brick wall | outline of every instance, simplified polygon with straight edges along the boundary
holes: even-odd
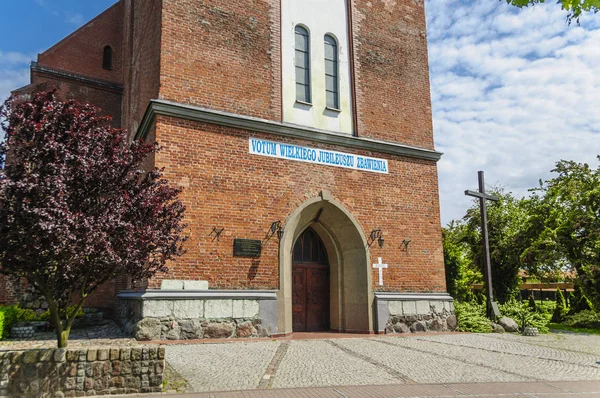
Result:
[[[161,32],[162,0],[121,0],[124,4],[124,12],[123,16],[125,33],[123,37],[124,71],[124,78],[126,82],[123,100],[123,127],[133,132],[137,129],[138,124],[142,118],[150,100],[158,98],[160,80],[159,76],[161,57]]]
[[[9,305],[17,303],[20,297],[20,294],[23,289],[23,284],[5,275],[0,275],[0,305]]]
[[[380,175],[303,163],[252,156],[247,153],[248,132],[160,117],[148,140],[157,139],[166,149],[150,162],[166,169],[166,177],[184,188],[183,199],[187,207],[190,239],[187,243],[188,253],[179,261],[170,265],[169,279],[207,279],[216,288],[278,288],[277,238],[266,243],[260,261],[231,257],[233,237],[262,239],[272,221],[286,219],[299,204],[327,189],[361,222],[366,234],[377,226],[385,230],[386,248],[371,248],[372,262],[385,250],[387,258],[398,259],[387,271],[386,289],[405,291],[445,291],[440,226],[436,163],[353,150],[353,153],[389,159],[390,175]],[[159,98],[278,121],[281,117],[280,0],[242,0],[220,1],[180,0],[121,0],[117,5],[80,30],[40,56],[40,63],[69,68],[78,73],[90,74],[90,65],[75,63],[70,47],[79,55],[104,47],[105,43],[90,43],[91,38],[122,31],[122,63],[122,78],[124,85],[122,112],[123,127],[135,131],[151,99]],[[351,4],[352,34],[355,68],[357,127],[359,135],[433,149],[424,6],[422,0],[377,1],[350,0]],[[70,82],[56,82],[70,92],[83,95],[89,88],[72,86]],[[349,149],[280,138],[293,143],[342,151]],[[207,236],[214,227],[225,227],[225,232],[219,242]],[[404,238],[412,238],[409,252],[399,251]],[[89,90],[89,102],[103,101]],[[150,287],[159,287],[159,277],[151,281]],[[258,138],[274,138],[253,133]],[[118,112],[108,106],[107,112]]]
[[[123,81],[122,68],[123,4],[118,2],[107,10],[49,49],[38,55],[38,64],[62,70],[70,71],[93,78],[120,83]],[[112,47],[113,55],[112,70],[102,69],[103,50],[107,45]]]
[[[253,116],[276,120],[281,120],[280,83],[278,68],[279,36],[277,26],[271,27],[273,22],[279,23],[278,1],[240,0],[208,2],[195,0],[164,0],[161,57],[160,98]]]
[[[433,149],[433,132],[431,110],[425,14],[423,0],[376,1],[352,0],[353,37],[355,57],[358,122],[359,135]]]
[[[370,249],[373,263],[385,252],[385,259],[394,259],[386,273],[386,290],[445,292],[445,286],[437,182],[437,170],[434,162],[349,150],[354,153],[388,159],[390,173],[385,175],[262,157],[248,154],[248,132],[234,129],[162,117],[157,118],[156,138],[165,148],[156,156],[156,166],[166,168],[165,177],[184,188],[182,199],[186,205],[189,240],[186,244],[188,251],[182,259],[169,265],[168,279],[207,279],[211,288],[278,288],[278,242],[276,236],[264,244],[261,258],[256,260],[231,256],[233,237],[262,239],[273,221],[285,221],[302,202],[318,195],[321,190],[327,190],[354,215],[367,234],[378,226],[383,230],[386,241],[383,250],[374,244]],[[341,151],[349,149],[278,137],[279,141]],[[218,242],[208,236],[213,227],[226,228]],[[404,238],[413,239],[406,253],[400,250]],[[159,287],[162,274],[151,281],[150,287]],[[271,135],[252,134],[256,138],[274,139]],[[373,287],[377,288],[377,273],[373,273]]]
[[[279,121],[281,117],[280,1],[256,1],[204,2],[193,0],[164,0],[163,16],[160,98]],[[359,0],[350,0],[355,71],[356,99],[355,105],[358,116],[358,135],[432,149],[433,142],[424,0],[406,0],[391,2]]]
[[[113,118],[112,125],[115,127],[121,127],[121,103],[122,95],[120,90],[114,90],[101,87],[97,85],[85,83],[75,78],[71,79],[60,78],[52,75],[33,71],[31,80],[33,84],[18,92],[23,93],[26,91],[31,92],[47,91],[53,89],[57,89],[59,99],[63,100],[74,99],[81,102],[87,102],[101,108],[101,115],[111,116]]]

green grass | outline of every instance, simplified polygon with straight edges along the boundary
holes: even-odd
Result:
[[[568,326],[563,324],[549,323],[548,326],[551,332],[554,330],[568,331],[571,332],[582,333],[595,334],[600,335],[600,329],[579,328],[575,327]]]

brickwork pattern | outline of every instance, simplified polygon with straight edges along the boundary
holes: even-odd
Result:
[[[117,3],[70,35],[39,55],[37,62],[41,65],[61,70],[69,71],[89,77],[119,83],[123,82],[122,68],[123,16],[123,1]],[[104,46],[110,46],[112,50],[112,70],[107,70],[102,67]]]
[[[60,100],[68,100],[73,99],[81,102],[93,104],[101,109],[101,115],[105,116],[109,116],[113,118],[112,126],[117,127],[121,127],[121,104],[122,96],[121,92],[108,89],[89,84],[85,84],[76,80],[63,79],[37,72],[33,72],[31,81],[33,85],[28,88],[27,92],[33,92],[48,91],[52,89],[57,89],[57,95]]]
[[[164,2],[162,22],[160,84],[160,98],[246,115],[281,121],[281,6],[279,1],[239,1],[208,3],[186,0]],[[354,57],[354,81],[356,88],[355,106],[358,117],[357,135],[433,149],[433,139],[425,16],[423,0],[405,0],[394,2],[375,2],[364,0],[351,0],[352,37]]]
[[[358,219],[366,236],[374,228],[382,228],[386,241],[385,248],[371,247],[371,263],[381,256],[391,265],[385,272],[385,286],[380,289],[372,272],[375,290],[427,292],[442,292],[445,288],[441,241],[437,169],[433,162],[352,150],[358,154],[386,158],[390,163],[390,175],[379,175],[310,164],[251,156],[246,152],[249,132],[160,117],[146,139],[158,141],[166,148],[146,165],[166,168],[165,177],[184,188],[182,197],[187,207],[190,240],[187,244],[188,254],[170,265],[169,278],[208,280],[212,288],[256,288],[278,289],[278,238],[263,242],[263,256],[259,259],[232,257],[231,249],[233,237],[263,239],[272,221],[284,220],[303,202],[326,189]],[[53,80],[46,76],[33,76],[36,84],[58,86],[70,95],[99,104],[108,114],[122,115],[122,126],[135,132],[151,98],[158,98],[277,121],[281,121],[281,6],[278,0],[240,0],[208,2],[192,0],[121,0],[113,7],[41,55],[40,64],[100,79],[123,82],[123,101],[72,82]],[[358,135],[433,149],[424,5],[424,0],[385,1],[349,0],[350,4]],[[101,50],[107,43],[113,47],[113,72],[104,71],[101,66]],[[350,149],[281,138],[280,141],[341,151]],[[207,236],[214,226],[226,228],[222,238],[214,241]],[[413,239],[409,250],[401,251],[401,241],[406,238]],[[159,287],[162,275],[150,282],[150,287]],[[114,298],[114,288],[109,287],[103,296]],[[274,139],[264,134],[252,134],[260,138]],[[94,55],[81,58],[82,53]]]
[[[355,56],[355,72],[359,135],[433,149],[433,131],[431,109],[424,0],[375,1],[361,0],[352,0],[353,37]]]
[[[434,162],[376,154],[389,160],[390,174],[384,175],[256,156],[248,154],[248,132],[234,129],[174,119],[160,116],[157,120],[156,139],[165,147],[156,157],[156,166],[165,168],[165,177],[184,189],[181,198],[186,206],[189,239],[186,245],[188,252],[178,261],[169,265],[169,279],[189,279],[208,280],[210,288],[255,288],[278,289],[278,241],[276,236],[263,243],[263,252],[259,259],[232,257],[232,238],[264,239],[273,220],[282,220],[282,224],[304,200],[318,196],[320,191],[327,190],[355,216],[367,237],[372,229],[382,228],[386,243],[383,249],[374,244],[370,249],[372,263],[382,256],[390,264],[384,275],[385,285],[381,290],[377,284],[377,273],[373,273],[373,288],[379,290],[427,292],[444,292],[445,287],[437,186],[437,170]],[[282,138],[283,142],[336,150],[342,148]],[[213,227],[226,228],[218,241],[208,236]],[[400,249],[404,238],[413,239],[407,252]],[[149,286],[157,289],[164,275],[158,275]],[[273,139],[265,134],[251,134],[256,138]],[[358,155],[371,156],[375,154],[356,150]]]
[[[123,74],[126,83],[123,99],[123,127],[134,133],[137,129],[138,124],[142,118],[151,99],[159,98],[159,93],[161,58],[161,38],[162,0],[121,0],[124,4],[124,12],[123,17],[125,29],[123,39],[124,57],[125,61]],[[178,45],[178,51],[185,52],[182,47]],[[187,36],[183,32],[181,36]]]
[[[17,281],[11,278],[6,275],[0,275],[0,305],[7,305],[17,303],[19,299],[22,288],[21,284]]]
[[[163,5],[160,84],[160,98],[188,104],[198,105],[230,112],[276,120],[281,119],[280,102],[273,93],[276,89],[274,82],[277,73],[273,67],[278,65],[272,58],[277,57],[279,37],[273,37],[278,29],[270,27],[276,10],[271,5],[273,1],[255,1],[239,0],[212,2],[189,0],[164,0]]]
[[[122,394],[153,392],[161,392],[165,362],[165,346],[138,346],[136,347],[125,347],[32,350],[22,351],[0,351],[0,397],[19,397],[23,398],[64,396],[69,397],[91,395]]]

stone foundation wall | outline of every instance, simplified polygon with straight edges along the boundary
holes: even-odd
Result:
[[[19,303],[20,307],[33,310],[38,315],[45,311],[49,308],[46,298],[41,294],[32,286],[28,286],[25,290],[24,294],[20,297]]]
[[[434,313],[433,314],[419,315],[400,315],[390,316],[386,325],[385,334],[403,333],[434,332],[444,332],[455,331],[457,326],[457,322],[453,313]]]
[[[168,318],[145,318],[137,323],[134,332],[134,337],[139,341],[164,340],[186,340],[209,339],[246,338],[263,337],[268,337],[271,335],[270,331],[263,327],[260,319],[225,319],[215,320],[189,319],[179,320],[172,317]]]
[[[454,312],[454,307],[452,299],[449,295],[439,294],[412,294],[390,293],[376,293],[378,328],[378,333],[407,333],[430,332],[444,332],[455,331],[457,327],[457,322]]]
[[[274,294],[272,299],[259,299],[246,292],[246,297],[240,297],[241,292],[226,292],[196,291],[191,293],[154,291],[148,294],[142,293],[136,294],[133,299],[125,293],[119,304],[119,318],[125,331],[131,334],[139,341],[164,340],[184,340],[268,337],[275,333],[277,322],[277,307]],[[227,298],[237,296],[237,299]]]
[[[15,397],[29,398],[38,397],[70,397],[95,395],[161,392],[165,362],[165,346],[140,346],[138,347],[29,350],[25,351],[0,351],[0,398]]]

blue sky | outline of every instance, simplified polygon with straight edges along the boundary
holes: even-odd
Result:
[[[477,170],[485,170],[488,184],[502,186],[518,195],[523,195],[541,179],[551,178],[550,171],[557,160],[566,159],[597,164],[595,157],[600,153],[600,15],[587,15],[582,18],[581,26],[565,24],[565,13],[554,2],[520,10],[497,0],[425,0],[428,28],[432,103],[436,148],[445,153],[439,164],[439,171],[442,224],[461,217],[471,202],[463,194],[465,189],[476,189]],[[6,0],[3,5],[3,13],[0,22],[0,78],[0,98],[6,98],[10,90],[29,83],[28,63],[40,53],[113,4],[115,0]],[[395,4],[396,0],[373,0]]]

